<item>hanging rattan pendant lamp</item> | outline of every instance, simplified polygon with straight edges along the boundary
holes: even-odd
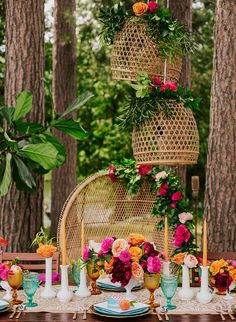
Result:
[[[142,124],[138,129],[133,129],[132,140],[132,144],[134,156],[137,164],[166,165],[189,165],[197,163],[199,152],[199,135],[195,119],[192,112],[189,108],[185,108],[182,103],[177,103],[171,99],[168,103],[172,113],[172,117],[166,117],[163,112],[157,114]]]
[[[164,69],[165,59],[158,55],[157,46],[148,34],[147,30],[148,26],[146,22],[139,23],[128,20],[121,31],[116,34],[113,45],[111,59],[111,64],[112,78],[118,80],[123,80],[136,82],[138,74],[146,70],[150,77],[156,76],[162,80],[164,79]],[[180,76],[182,65],[182,58],[176,56],[175,58],[166,62],[166,79],[170,80],[174,82],[178,82]]]

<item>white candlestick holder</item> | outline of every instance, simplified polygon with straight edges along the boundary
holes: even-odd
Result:
[[[60,265],[61,271],[61,286],[60,290],[57,294],[57,297],[60,302],[64,302],[64,303],[68,302],[72,299],[73,295],[72,291],[69,290],[68,279],[68,269],[69,265]]]
[[[45,259],[46,268],[45,277],[45,286],[43,289],[43,290],[40,295],[42,296],[40,297],[47,299],[51,299],[55,297],[56,296],[56,292],[53,290],[52,283],[52,257],[50,257]]]
[[[201,286],[200,290],[197,294],[197,299],[199,303],[205,304],[209,303],[212,299],[213,295],[209,290],[208,283],[208,274],[209,266],[201,266]]]
[[[91,295],[91,293],[87,286],[87,275],[86,268],[85,266],[81,268],[80,273],[80,284],[78,289],[75,293],[75,295],[82,297],[87,297]]]
[[[182,288],[180,290],[178,294],[181,300],[188,301],[192,299],[194,295],[193,291],[190,286],[189,271],[189,269],[186,264],[182,265]]]
[[[163,265],[163,273],[164,275],[169,276],[170,274],[170,262],[168,261],[169,262],[164,262]]]

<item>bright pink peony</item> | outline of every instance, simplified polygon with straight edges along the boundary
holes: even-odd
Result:
[[[173,243],[175,247],[181,247],[184,242],[188,242],[191,236],[191,234],[190,232],[185,225],[181,224],[176,229],[174,237]]]
[[[173,201],[177,201],[181,200],[183,195],[182,194],[181,192],[176,192],[172,194],[171,199]]]
[[[154,256],[156,257],[149,257],[147,261],[147,269],[149,273],[159,273],[161,270],[161,262],[159,258],[160,257]]]
[[[84,249],[83,254],[83,260],[87,261],[89,258],[89,248],[87,245]]]
[[[152,167],[152,165],[139,165],[137,166],[138,172],[141,176],[145,176],[151,171]]]
[[[156,2],[152,1],[151,0],[148,4],[149,10],[152,12],[150,13],[154,13],[156,10],[158,6],[158,4]]]
[[[157,85],[161,85],[162,83],[162,81],[157,77],[152,77],[152,79],[151,79],[153,83]]]
[[[160,186],[159,193],[160,198],[161,197],[165,197],[167,194],[167,190],[161,187]]]
[[[123,251],[121,251],[119,257],[119,259],[123,262],[127,262],[131,259],[131,255],[129,251],[125,250]]]
[[[101,244],[101,251],[103,254],[109,252],[114,241],[114,238],[107,238],[103,239],[103,240]]]

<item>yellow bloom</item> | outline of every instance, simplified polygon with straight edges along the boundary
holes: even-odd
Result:
[[[134,246],[135,247],[130,247],[129,251],[131,255],[131,260],[134,261],[138,262],[139,260],[142,256],[142,249],[138,247]]]
[[[129,238],[131,243],[133,244],[131,245],[136,245],[142,242],[144,242],[145,239],[143,235],[141,234],[137,234],[133,233],[131,234],[130,234]]]
[[[184,263],[184,259],[187,254],[187,252],[182,252],[184,253],[179,253],[173,256],[172,261],[173,262],[179,265],[183,265]]]
[[[229,273],[232,279],[234,284],[236,284],[236,269],[233,268],[233,270],[230,270]]]
[[[48,245],[40,244],[40,245],[37,250],[37,253],[43,257],[46,258],[52,257],[54,253],[55,253],[57,249],[56,247],[52,245]]]
[[[211,263],[213,264],[210,265],[210,270],[209,268],[210,273],[214,276],[219,273],[222,268],[228,265],[228,263],[223,259],[219,259],[221,260],[217,260]],[[224,273],[224,270],[223,271]]]
[[[138,2],[134,4],[133,7],[132,6],[134,12],[136,16],[140,16],[148,11],[148,7],[149,8],[147,4],[142,2]]]

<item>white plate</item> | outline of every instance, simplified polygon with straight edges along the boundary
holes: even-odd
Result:
[[[99,309],[100,312],[105,311],[103,312],[119,315],[124,315],[128,314],[129,315],[140,313],[147,311],[148,311],[149,307],[149,305],[142,303],[134,303],[134,307],[133,305],[129,310],[124,311],[119,308],[109,308],[108,305],[107,301],[105,302],[99,303],[94,305],[95,310],[98,309]]]
[[[9,305],[9,303],[3,300],[0,300],[0,310],[2,310],[8,307]]]

